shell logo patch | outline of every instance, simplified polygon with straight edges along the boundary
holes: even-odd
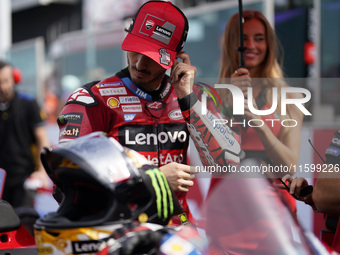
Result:
[[[110,97],[107,101],[107,105],[111,108],[115,108],[119,107],[120,103],[119,100],[114,97]]]

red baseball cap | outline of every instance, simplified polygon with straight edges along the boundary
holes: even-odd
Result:
[[[127,35],[122,44],[122,50],[140,53],[152,59],[164,68],[166,69],[170,68],[173,64],[177,54],[183,48],[188,32],[188,20],[181,10],[170,2],[158,1],[149,1],[142,5],[133,19]]]

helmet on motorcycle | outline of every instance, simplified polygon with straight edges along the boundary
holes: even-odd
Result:
[[[38,250],[45,254],[83,253],[90,254],[97,249],[98,240],[110,235],[115,229],[125,222],[136,220],[166,225],[174,214],[181,212],[181,208],[176,197],[170,188],[163,174],[140,154],[132,150],[121,146],[115,139],[106,137],[103,132],[96,132],[59,145],[46,148],[41,155],[41,159],[47,173],[55,184],[63,191],[63,198],[57,211],[37,220],[34,226]]]

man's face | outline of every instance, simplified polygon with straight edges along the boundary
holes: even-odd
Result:
[[[10,101],[13,97],[14,93],[14,87],[15,85],[13,76],[12,72],[12,68],[10,66],[6,66],[1,69],[0,70],[0,102],[2,102],[2,103]]]
[[[128,68],[130,73],[131,79],[133,83],[149,91],[156,90],[160,85],[163,78],[165,74],[166,70],[154,61],[148,57],[139,53],[133,52],[127,52],[128,62]]]

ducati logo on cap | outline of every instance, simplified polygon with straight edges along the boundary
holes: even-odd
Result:
[[[154,21],[150,20],[147,20],[145,24],[145,26],[147,30],[151,29],[154,25],[155,24]]]
[[[164,65],[168,65],[167,66],[170,64],[171,60],[170,54],[167,52],[165,48],[161,48],[160,50],[159,48],[159,54],[161,55],[160,59],[160,63]]]
[[[157,41],[156,44],[159,42],[169,46],[170,42],[170,41],[174,33],[176,26],[176,25],[150,14],[147,14],[144,19],[138,31],[139,34],[140,32],[141,37],[150,37],[146,40],[149,40],[149,38],[151,38]]]

